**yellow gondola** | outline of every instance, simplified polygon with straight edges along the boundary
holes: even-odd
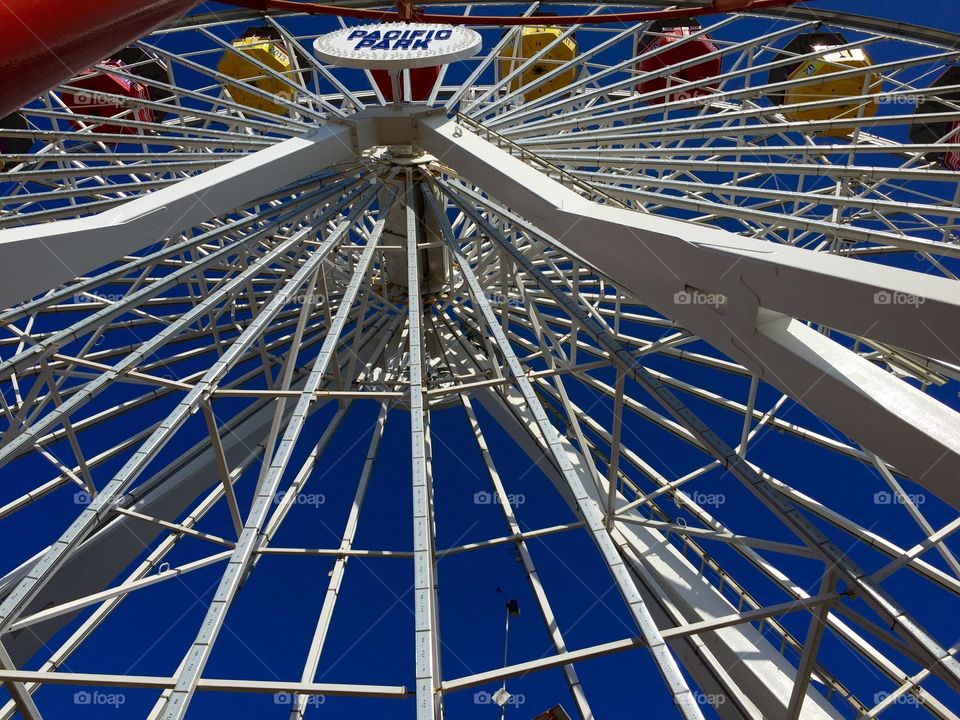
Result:
[[[504,79],[560,37],[565,31],[562,27],[545,26],[523,26],[518,38],[507,43],[499,53],[497,65],[497,81]],[[515,92],[524,86],[534,82],[545,74],[574,59],[579,51],[575,40],[571,35],[556,44],[536,61],[514,77],[509,84],[510,91]],[[528,102],[563,88],[575,81],[577,76],[577,69],[573,67],[542,84],[523,92],[524,99]]]
[[[246,82],[273,96],[291,98],[291,85],[280,77],[273,76],[258,66],[258,62],[293,82],[299,82],[294,58],[279,34],[271,27],[255,27],[247,30],[242,37],[231,43],[238,52],[226,51],[218,64],[218,71],[227,77]],[[279,115],[287,114],[286,107],[252,92],[241,85],[228,83],[226,88],[230,96],[236,103],[255,109]]]
[[[792,122],[828,121],[872,117],[878,112],[877,99],[864,100],[859,97],[882,91],[882,76],[872,69],[874,64],[869,54],[860,48],[844,48],[847,39],[840,33],[810,33],[797,36],[786,47],[777,60],[792,56],[818,54],[793,64],[779,67],[770,73],[769,82],[776,83],[797,81],[801,83],[771,95],[771,101],[785,106],[784,117]],[[852,128],[841,126],[818,131],[821,135],[845,137],[852,133]],[[828,102],[810,107],[792,108],[792,105],[844,100],[849,98],[849,102]],[[858,71],[838,77],[835,75],[852,70]]]

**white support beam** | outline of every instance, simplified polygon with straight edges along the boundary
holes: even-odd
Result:
[[[761,633],[750,624],[721,624],[717,630],[706,633],[696,641],[696,651],[683,644],[671,644],[671,649],[682,657],[703,693],[722,692],[733,703],[744,708],[745,716],[751,718],[776,717],[784,711],[786,700],[793,685],[793,667]],[[643,576],[636,567],[631,567],[631,575],[650,607],[665,637],[678,622],[710,623],[735,613],[737,608],[703,578],[701,572],[657,529],[623,523],[623,516],[618,516],[613,535],[629,546],[633,555],[642,560],[647,573]],[[477,397],[496,422],[508,432],[535,464],[547,474],[571,506],[575,506],[561,473],[552,459],[549,446],[518,390],[509,387],[504,398],[492,388]],[[560,434],[559,441],[598,508],[605,506],[607,492],[594,486],[585,462],[569,440]],[[812,705],[807,708],[805,718],[840,718],[820,693],[811,688]],[[651,578],[661,578],[657,588],[648,587]],[[479,369],[485,369],[484,358],[474,357]],[[626,499],[618,495],[618,510],[627,504]]]
[[[720,349],[727,351],[742,333],[753,332],[758,306],[824,324],[861,337],[871,337],[935,357],[960,344],[960,286],[951,280],[813,252],[736,235],[723,230],[602,205],[587,200],[451,120],[431,116],[418,121],[421,146],[492,194],[510,201],[505,203],[584,261],[612,279],[624,291],[671,317],[684,307],[675,301],[675,295],[691,289],[727,297],[720,313],[698,305],[687,315],[711,318],[713,324],[730,328],[721,335]],[[919,305],[876,300],[878,292],[898,293],[907,298],[921,298]]]
[[[423,349],[423,302],[420,291],[420,252],[418,248],[419,222],[416,207],[416,189],[412,182],[412,175],[408,170],[406,182],[406,254],[408,297],[409,400],[412,471],[415,629],[417,720],[442,720],[443,712],[438,647],[439,624],[437,620],[435,532],[433,510],[433,493],[428,437],[428,412],[425,405],[423,385],[424,360]]]
[[[111,481],[101,488],[100,492],[56,542],[48,548],[0,604],[0,631],[5,631],[43,587],[63,565],[75,549],[104,518],[111,514],[112,507],[198,407],[210,390],[214,388],[258,337],[287,302],[306,281],[310,275],[342,241],[365,205],[361,205],[350,219],[343,221],[324,243],[323,247],[312,255],[248,326],[221,357],[139,448]],[[331,334],[323,341],[326,349]],[[313,388],[309,391],[312,399]]]
[[[352,697],[364,697],[405,699],[409,694],[407,688],[402,686],[314,683],[208,678],[198,682],[198,691],[257,693],[261,694],[290,693]],[[20,671],[0,670],[0,681],[34,682],[45,684],[83,686],[158,689],[167,689],[174,686],[176,679],[171,677],[35,671]]]
[[[370,557],[373,553],[353,550],[353,543],[359,521],[359,517],[386,422],[388,405],[384,403],[381,407],[371,438],[364,464],[339,547],[326,553],[336,557],[333,567],[330,571],[328,584],[301,676],[301,682],[306,683],[312,682],[316,674],[325,642],[329,631],[337,601],[339,598],[348,558],[355,555]],[[306,713],[309,696],[299,694],[295,696],[289,720],[302,720]],[[406,553],[389,553],[387,557],[395,557]],[[277,553],[279,549],[273,548],[272,552]]]
[[[565,447],[562,437],[551,423],[520,363],[512,349],[483,290],[466,257],[457,243],[446,215],[438,206],[431,193],[425,193],[427,199],[439,221],[454,258],[460,268],[472,299],[483,317],[485,326],[501,353],[522,399],[521,405],[529,412],[532,422],[545,440],[546,452],[556,464],[569,493],[587,527],[641,634],[681,716],[690,720],[702,720],[703,715],[673,654],[664,641],[646,603],[638,591],[604,524],[601,508],[588,493],[597,490],[589,478],[584,479],[574,466],[570,451]]]
[[[956,508],[960,505],[960,414],[792,318],[812,319],[856,335],[885,339],[894,345],[937,356],[960,344],[960,285],[954,281],[738,236],[721,230],[600,205],[583,198],[453,122],[431,117],[419,121],[421,145],[473,182],[509,200],[509,207],[522,216],[521,226],[569,252],[614,281],[624,291],[680,323],[810,409],[814,413],[867,448],[875,449],[905,474]],[[896,299],[917,299],[916,304],[899,304]],[[497,211],[514,220],[513,213]]]
[[[960,681],[960,666],[952,656],[902,609],[895,599],[876,585],[878,578],[868,576],[815,526],[811,523],[787,500],[779,495],[760,470],[748,464],[670,390],[653,377],[611,334],[607,325],[586,314],[579,305],[579,299],[572,299],[542,275],[527,258],[509,243],[466,201],[454,193],[452,197],[457,205],[505,249],[536,283],[562,306],[571,318],[578,318],[582,326],[609,355],[613,361],[659,401],[679,423],[695,436],[699,444],[719,461],[798,536],[813,549],[848,582],[858,587],[867,601],[892,623],[900,627],[901,631],[928,661],[932,661],[950,682]],[[438,181],[450,192],[448,182]],[[902,564],[910,562],[908,556]]]
[[[4,684],[11,696],[13,701],[25,720],[43,720],[41,714],[23,680],[11,678],[4,678]],[[0,671],[6,672],[16,670],[14,663],[1,639],[0,641]]]
[[[366,277],[386,220],[381,218],[377,223],[361,254],[332,325],[314,362],[309,375],[279,444],[270,458],[270,467],[257,489],[249,514],[213,601],[176,677],[176,684],[163,706],[161,717],[165,720],[182,720],[185,716],[226,615],[253,558],[257,543],[286,469],[307,418],[310,405],[315,401],[315,394],[328,370],[341,334],[349,317],[362,280]],[[320,265],[307,262],[296,275],[302,278],[298,286]],[[331,248],[339,244],[335,232],[328,240]]]
[[[331,165],[356,158],[350,128],[342,125],[327,125],[300,137],[287,140],[211,170],[127,202],[97,215],[51,223],[0,230],[0,266],[31,270],[8,274],[0,290],[0,306],[7,307],[90,272],[129,253],[176,234],[203,221],[225,214],[277,189],[319,172]]]

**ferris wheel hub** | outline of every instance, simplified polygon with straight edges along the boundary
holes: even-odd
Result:
[[[418,167],[426,166],[436,161],[436,157],[415,146],[409,145],[392,145],[373,148],[368,155],[377,162],[389,166]]]

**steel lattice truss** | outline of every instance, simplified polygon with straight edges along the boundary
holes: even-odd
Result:
[[[520,29],[486,31],[483,55],[442,72],[426,101],[389,103],[370,73],[325,67],[308,52],[318,20],[247,12],[190,16],[139,43],[169,69],[168,81],[145,79],[161,99],[130,101],[105,133],[99,116],[80,113],[63,99],[79,90],[67,83],[22,110],[28,129],[0,129],[0,137],[35,140],[30,152],[5,155],[0,184],[0,256],[7,270],[0,337],[2,521],[7,540],[27,526],[46,528],[43,538],[6,556],[0,588],[0,674],[10,695],[0,717],[42,718],[45,685],[146,688],[157,696],[150,718],[183,718],[197,693],[290,693],[290,718],[317,715],[315,696],[392,698],[417,720],[439,718],[456,693],[559,668],[579,718],[595,717],[578,663],[620,653],[648,653],[661,676],[643,679],[647,691],[672,697],[682,717],[873,718],[910,698],[917,713],[956,719],[960,681],[954,638],[919,616],[918,598],[956,613],[960,566],[951,547],[960,501],[958,226],[960,178],[936,159],[960,147],[952,132],[921,145],[908,139],[916,108],[909,103],[960,57],[951,34],[831,13],[796,9],[704,19],[722,74],[643,93],[637,86],[639,26],[577,26],[553,42],[576,35],[581,51],[545,74],[526,75],[538,56],[498,71],[498,57]],[[439,665],[445,646],[439,625],[470,614],[444,604],[443,563],[497,546],[514,547],[553,646],[549,655],[458,677]],[[299,678],[223,679],[204,672],[242,586],[279,555],[329,559],[333,564],[305,635],[311,638]],[[349,560],[407,564],[416,651],[390,684],[317,682]],[[66,672],[69,660],[125,607],[138,607],[150,637],[150,590],[212,569],[221,574],[178,666],[164,676]],[[533,540],[583,533],[596,547],[588,562],[607,568],[632,629],[611,642],[569,646],[556,612],[556,589],[540,579]],[[775,106],[767,98],[810,80],[769,81],[770,71],[799,60],[779,54],[788,39],[826,24],[843,30],[847,49],[868,49],[883,82],[856,95]],[[433,452],[454,413],[481,461],[477,471],[506,521],[500,537],[441,547],[438,528],[453,520],[434,490],[452,481],[434,472]],[[332,542],[285,546],[281,529],[319,469],[344,452],[365,454],[353,501]],[[411,492],[412,543],[403,550],[357,544],[376,464],[393,464]],[[570,521],[532,528],[510,499],[517,470],[498,456],[489,434],[506,432],[571,508]],[[253,22],[273,29],[297,58],[298,70],[237,81],[218,72],[218,61]],[[369,434],[348,444],[336,430],[362,407],[376,407]],[[384,458],[380,442],[393,423],[409,428],[409,454]],[[838,118],[796,120],[796,112],[852,104],[861,109]],[[929,121],[960,121],[946,84]],[[257,109],[232,99],[240,87],[276,107]],[[573,70],[575,79],[550,92],[534,92]],[[256,80],[280,81],[289,92],[267,93]],[[162,111],[163,120],[136,119],[142,108]],[[674,62],[657,73],[672,79],[683,69]]]

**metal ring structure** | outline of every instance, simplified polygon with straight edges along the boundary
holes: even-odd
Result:
[[[24,86],[0,92],[13,107],[0,126],[0,373],[0,683],[0,720],[74,717],[116,709],[123,718],[380,716],[426,719],[566,714],[583,720],[638,713],[689,718],[957,718],[960,688],[956,627],[960,509],[960,38],[950,32],[800,4],[756,4],[721,13],[711,2],[594,4],[420,3],[421,16],[470,25],[484,40],[478,55],[443,66],[409,67],[400,73],[324,64],[311,51],[319,35],[359,25],[353,14],[392,18],[395,6],[349,1],[335,18],[278,2],[216,12],[159,2],[118,22],[93,59],[78,53],[65,68],[32,67],[45,53],[18,37]],[[103,25],[105,7],[77,5],[90,14],[74,39]],[[518,600],[504,608],[494,587]]]

